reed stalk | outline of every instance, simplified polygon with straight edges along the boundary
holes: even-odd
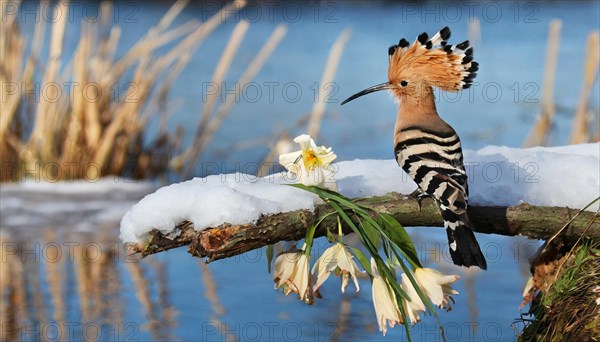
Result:
[[[206,263],[202,261],[198,261],[201,269],[201,275],[205,290],[205,297],[210,303],[212,310],[212,314],[211,321],[219,331],[226,331],[226,341],[234,341],[238,340],[235,335],[230,333],[232,330],[221,319],[225,313],[225,309],[220,300],[217,291],[217,285],[213,276],[212,272]]]
[[[346,29],[340,33],[330,50],[324,71],[322,75],[319,92],[319,96],[313,107],[308,119],[307,130],[308,134],[315,138],[319,136],[320,126],[324,115],[329,93],[325,92],[326,85],[333,82],[344,48],[350,37],[351,33],[351,29]],[[291,151],[293,143],[287,131],[284,131],[279,134],[266,156],[263,160],[257,172],[257,177],[263,177],[272,171],[272,164],[279,155],[287,153]]]
[[[477,46],[481,41],[481,24],[479,19],[477,18],[473,18],[472,21],[469,21],[468,26],[467,35],[468,35],[471,46]]]
[[[235,28],[219,62],[215,70],[211,83],[214,85],[221,85],[227,73],[241,43],[249,27],[249,23],[243,19]],[[215,103],[219,96],[220,92],[220,87],[218,86],[217,91],[207,96],[207,100],[204,105],[196,135],[197,137],[201,136],[207,125],[214,107]]]
[[[216,113],[208,123],[205,130],[201,136],[197,136],[190,154],[183,164],[187,165],[187,169],[184,173],[184,177],[188,177],[192,174],[198,158],[204,149],[224,120],[229,114],[235,104],[235,99],[239,98],[239,94],[247,83],[248,84],[262,68],[265,63],[285,35],[287,30],[286,25],[278,25],[265,44],[258,53],[241,76],[237,83],[236,92],[235,96],[229,96],[226,101],[222,103]]]
[[[314,138],[318,138],[320,130],[320,126],[325,110],[326,104],[326,100],[330,94],[324,91],[330,83],[334,80],[338,65],[342,55],[345,46],[350,37],[351,33],[350,29],[346,29],[341,32],[334,44],[332,45],[321,81],[319,94],[317,102],[314,104],[308,124],[308,134]]]
[[[234,30],[216,68],[211,83],[218,86],[216,94],[207,94],[207,100],[204,104],[196,132],[195,141],[201,140],[202,135],[205,131],[211,116],[214,105],[219,95],[219,85],[223,83],[224,78],[239,47],[249,27],[249,23],[246,21],[240,21]],[[184,163],[193,157],[195,144],[191,144],[186,150],[186,151],[172,160],[171,165],[175,170],[181,170]]]
[[[0,81],[3,85],[3,106],[0,118],[0,158],[4,162],[0,173],[0,181],[15,181],[31,177],[51,181],[83,178],[91,180],[112,174],[137,178],[151,177],[168,171],[169,163],[162,160],[173,154],[181,135],[163,132],[147,145],[143,138],[148,123],[164,105],[169,89],[189,62],[196,49],[222,23],[246,5],[246,0],[229,2],[203,24],[193,20],[172,27],[189,1],[176,1],[155,26],[150,29],[120,58],[115,58],[122,32],[121,26],[103,21],[92,23],[82,21],[81,25],[68,23],[69,2],[61,1],[51,7],[45,0],[40,4],[63,14],[49,26],[44,19],[36,22],[32,40],[22,35],[17,13],[8,12],[8,6],[19,6],[20,2],[3,2],[0,7],[2,17],[0,41]],[[78,44],[70,60],[65,59],[64,42],[66,32],[79,29]],[[50,30],[49,46],[44,46],[44,34],[48,25]],[[210,125],[210,137],[202,138],[203,144],[207,143],[218,126]],[[112,3],[106,2],[101,5],[102,11],[109,11]],[[40,60],[45,48],[49,57],[47,61]],[[34,95],[27,95],[25,91],[37,88]],[[247,30],[247,22],[239,27]],[[222,61],[220,66],[231,63]]]
[[[569,144],[575,144],[584,143],[590,141],[590,134],[588,126],[588,105],[594,84],[598,76],[598,69],[600,62],[600,56],[599,52],[600,46],[600,33],[597,31],[589,33],[587,41],[587,48],[585,57],[584,74],[583,86],[578,106],[574,116],[573,124]]]
[[[60,247],[51,245],[57,241],[56,233],[50,229],[45,232],[45,239],[46,245],[51,247],[46,248],[46,252],[45,259],[49,261],[46,262],[47,270],[47,283],[48,283],[54,311],[52,318],[55,322],[62,324],[65,318],[65,284],[66,280],[64,276],[65,274],[65,266],[63,256],[62,258]]]
[[[542,92],[541,109],[538,120],[530,132],[522,147],[544,146],[547,144],[548,136],[552,123],[555,110],[554,106],[553,97],[556,70],[558,59],[558,53],[562,20],[555,19],[550,22],[548,42]]]
[[[136,297],[142,309],[147,320],[147,329],[156,337],[160,335],[158,327],[155,305],[152,300],[150,284],[150,280],[140,263],[134,262],[125,263],[128,271],[129,271],[135,291]]]
[[[91,285],[90,265],[89,260],[84,257],[84,251],[82,245],[77,245],[74,249],[74,253],[73,257],[74,263],[73,267],[75,272],[79,302],[82,318],[82,322],[86,323],[91,321],[92,315],[91,291],[92,283]]]

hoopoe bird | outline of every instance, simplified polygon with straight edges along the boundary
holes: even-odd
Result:
[[[446,43],[451,34],[449,27],[445,27],[429,39],[428,33],[421,33],[412,45],[403,37],[397,45],[392,45],[388,51],[389,57],[388,82],[373,86],[357,93],[342,102],[342,105],[363,95],[382,90],[390,90],[398,102],[399,106],[394,132],[394,154],[399,165],[417,184],[422,196],[431,196],[439,206],[447,233],[451,258],[456,266],[477,266],[484,270],[488,267],[472,229],[467,212],[468,194],[467,176],[463,162],[463,156],[460,140],[455,130],[438,115],[434,101],[433,86],[445,91],[458,91],[470,87],[478,69],[478,63],[473,60],[473,50],[468,41],[453,46]]]

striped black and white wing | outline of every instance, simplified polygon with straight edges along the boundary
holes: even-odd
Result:
[[[443,133],[429,131],[418,128],[406,128],[397,134],[395,153],[399,164],[402,168],[417,184],[420,188],[438,203],[447,232],[451,258],[454,263],[461,266],[478,266],[483,269],[487,269],[487,264],[472,230],[467,211],[467,199],[468,195],[467,176],[464,166],[461,144],[457,134],[450,128]]]
[[[463,163],[463,157],[461,145],[458,135],[453,131],[443,134],[431,132],[418,128],[408,128],[401,131],[401,140],[396,142],[395,153],[398,163],[402,168],[417,184],[422,190],[437,201],[442,208],[447,208],[459,215],[466,211],[468,194],[467,175]]]

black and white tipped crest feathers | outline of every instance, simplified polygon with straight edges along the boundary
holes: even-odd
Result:
[[[388,50],[390,61],[389,77],[391,82],[402,80],[402,74],[416,74],[421,77],[424,82],[447,91],[456,91],[470,87],[476,75],[479,66],[474,60],[473,50],[468,40],[452,45],[447,42],[451,35],[450,27],[445,27],[431,37],[425,32],[420,34],[412,45],[403,37],[397,45],[392,45]]]

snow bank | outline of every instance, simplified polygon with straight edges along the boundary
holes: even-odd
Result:
[[[304,191],[288,186],[284,186],[280,184],[283,180],[282,176],[259,179],[247,174],[236,173],[210,176],[205,178],[198,178],[164,187],[145,197],[124,216],[121,222],[121,239],[125,242],[135,242],[153,229],[157,229],[166,234],[170,232],[177,223],[186,220],[192,221],[197,229],[220,225],[225,222],[233,224],[241,224],[255,221],[260,217],[261,213],[268,214],[291,211],[299,209],[313,209],[315,200],[312,196]]]
[[[4,233],[8,231],[22,233],[39,234],[40,229],[51,227],[56,230],[66,230],[93,231],[103,226],[114,226],[115,222],[119,222],[130,207],[145,195],[156,189],[156,185],[149,182],[141,182],[110,177],[95,181],[85,180],[53,182],[47,182],[34,179],[29,179],[15,183],[3,183],[0,188],[0,225]]]
[[[581,208],[600,195],[600,143],[559,147],[525,149],[489,146],[477,151],[465,151],[465,166],[469,175],[470,203],[482,205],[515,205],[525,202],[535,205],[548,206],[568,206],[572,208]],[[254,222],[262,215],[304,209],[312,210],[319,199],[307,192],[281,184],[289,182],[284,173],[276,174],[259,179],[253,176],[238,173],[198,178],[164,187],[142,199],[121,220],[121,239],[125,242],[135,242],[144,238],[149,231],[155,228],[167,234],[181,221],[190,220],[198,230],[224,223],[238,224]],[[398,166],[394,160],[355,160],[332,164],[336,169],[335,176],[340,193],[350,197],[364,197],[382,195],[392,191],[408,194],[416,189],[416,185]]]
[[[600,143],[547,148],[541,147],[522,149],[493,146],[489,146],[477,151],[465,151],[465,165],[473,174],[469,173],[470,195],[470,203],[482,205],[513,205],[525,202],[535,205],[546,206],[567,206],[571,208],[582,208],[600,195]],[[597,206],[588,210],[597,210]]]
[[[153,187],[151,183],[144,181],[139,181],[115,177],[106,177],[95,180],[85,180],[63,181],[52,182],[37,180],[32,178],[26,179],[21,182],[11,183],[3,183],[1,190],[4,193],[40,193],[72,195],[106,194],[109,193],[133,193],[147,191]]]

